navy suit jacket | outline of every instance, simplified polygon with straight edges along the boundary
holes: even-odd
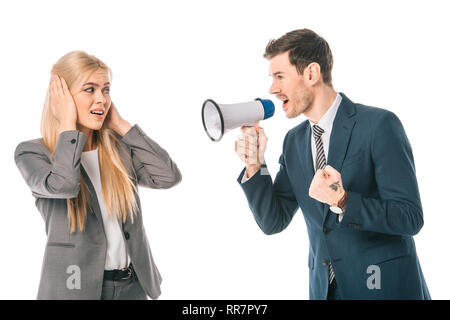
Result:
[[[306,222],[310,244],[308,261],[310,285],[309,289],[310,299],[326,299],[328,290],[328,264],[332,264],[339,290],[343,299],[431,299],[417,257],[413,236],[423,227],[423,216],[411,147],[400,120],[390,111],[354,103],[341,93],[342,100],[333,123],[327,163],[340,172],[344,189],[348,191],[348,199],[345,213],[340,223],[336,214],[330,211],[328,205],[309,197],[309,187],[314,175],[311,150],[311,127],[307,120],[290,130],[285,136],[282,154],[279,160],[280,168],[273,183],[270,175],[262,175],[260,170],[250,179],[241,185],[248,200],[250,208],[259,227],[267,234],[279,233],[288,226],[299,207]],[[237,179],[240,184],[245,169]]]

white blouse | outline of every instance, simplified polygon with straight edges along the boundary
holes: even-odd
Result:
[[[95,189],[102,217],[107,243],[107,249],[105,265],[105,270],[122,269],[128,267],[129,256],[127,252],[126,245],[121,228],[119,224],[119,220],[115,217],[109,216],[106,207],[102,191],[98,157],[98,149],[82,152],[81,163],[88,175]]]

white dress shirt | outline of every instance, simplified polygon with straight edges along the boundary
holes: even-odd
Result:
[[[98,149],[82,152],[81,163],[88,175],[94,187],[100,208],[107,241],[107,249],[105,265],[105,270],[122,269],[128,267],[129,255],[128,256],[125,242],[119,222],[118,218],[109,216],[103,196],[100,175],[98,156]]]

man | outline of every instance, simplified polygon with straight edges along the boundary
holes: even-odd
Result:
[[[333,89],[331,74],[333,63],[332,53],[326,41],[311,30],[303,29],[290,32],[278,39],[268,42],[264,57],[270,60],[270,75],[274,78],[269,92],[283,101],[283,109],[289,119],[304,114],[308,119],[292,129],[285,136],[282,154],[279,160],[280,168],[273,183],[265,167],[264,156],[267,139],[261,127],[242,127],[242,133],[236,142],[236,152],[247,165],[237,180],[242,186],[258,226],[267,234],[279,233],[286,228],[299,207],[305,217],[310,244],[309,257],[310,299],[430,299],[416,252],[413,235],[417,234],[423,225],[423,216],[411,147],[400,121],[393,113],[385,110],[354,103],[342,93],[338,93]]]

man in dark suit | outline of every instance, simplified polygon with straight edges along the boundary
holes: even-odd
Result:
[[[386,110],[354,103],[342,93],[337,93],[332,86],[331,75],[333,61],[332,54],[327,42],[313,31],[305,29],[290,32],[278,39],[269,42],[264,55],[270,62],[270,71],[273,81],[270,92],[283,101],[283,109],[289,119],[304,114],[308,119],[292,129],[285,136],[279,171],[273,183],[265,167],[264,156],[267,139],[261,127],[243,127],[241,135],[236,142],[236,151],[246,165],[238,180],[248,200],[250,208],[259,227],[267,234],[279,233],[288,226],[299,207],[306,221],[310,244],[309,257],[310,299],[431,299],[417,257],[413,236],[423,227],[423,216],[411,147],[400,121],[393,113]]]

